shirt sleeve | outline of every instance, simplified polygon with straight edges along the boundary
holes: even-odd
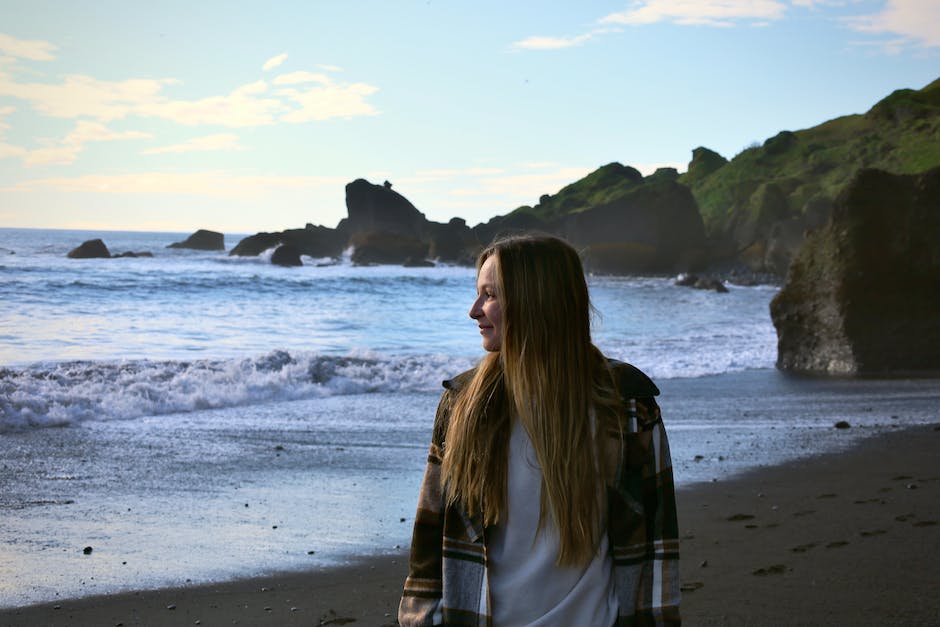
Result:
[[[442,446],[452,393],[448,390],[442,398],[438,409],[425,472],[419,494],[410,554],[409,569],[399,607],[398,622],[403,627],[427,627],[443,624],[442,607],[442,563],[444,498],[441,483]]]
[[[653,398],[631,399],[627,409],[636,417],[635,430],[624,434],[624,455],[617,488],[610,509],[609,531],[614,553],[615,573],[621,605],[619,625],[677,625],[681,623],[679,609],[680,602],[679,547],[675,492],[669,444],[657,404]]]

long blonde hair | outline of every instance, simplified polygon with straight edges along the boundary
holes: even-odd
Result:
[[[446,497],[473,515],[482,514],[485,526],[498,523],[505,512],[509,437],[513,412],[528,433],[543,474],[540,507],[540,530],[551,515],[559,534],[558,565],[586,564],[596,551],[605,504],[605,447],[600,444],[612,420],[617,397],[610,368],[590,340],[590,300],[582,266],[576,250],[556,237],[527,235],[498,240],[478,256],[477,271],[488,258],[495,257],[497,295],[502,310],[501,349],[484,357],[468,382],[457,393],[445,439],[442,475]],[[598,422],[592,425],[592,411]]]

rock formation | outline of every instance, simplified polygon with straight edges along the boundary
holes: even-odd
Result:
[[[186,240],[168,245],[167,248],[174,248],[191,249],[209,251],[220,251],[225,249],[224,238],[224,234],[203,229],[200,229],[189,236]]]
[[[852,375],[940,371],[940,245],[940,167],[917,175],[896,175],[873,169],[860,170],[836,200],[827,226],[811,234],[790,268],[785,285],[769,306],[778,336],[778,368],[802,372],[838,375]]]
[[[522,207],[510,214],[473,228],[481,242],[488,242],[496,235],[531,230],[539,230],[564,237],[582,251],[586,268],[592,272],[619,274],[670,272],[691,269],[704,254],[705,244],[704,229],[697,205],[689,189],[677,182],[678,173],[673,169],[662,169],[645,178],[634,168],[611,162],[553,195],[543,195],[535,207]]]
[[[278,247],[283,244],[290,244],[301,254],[316,258],[333,257],[339,257],[346,246],[345,236],[333,229],[308,223],[303,229],[289,229],[284,231],[273,233],[262,232],[242,239],[230,252],[229,256],[256,256],[267,250]]]
[[[298,267],[303,265],[300,257],[300,253],[296,247],[291,244],[284,244],[279,246],[274,251],[271,257],[271,263],[275,265],[286,267]]]
[[[82,259],[97,258],[110,258],[111,254],[107,247],[101,239],[87,240],[79,246],[70,251],[67,255],[68,258]]]

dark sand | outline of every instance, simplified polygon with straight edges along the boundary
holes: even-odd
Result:
[[[733,479],[690,487],[679,493],[684,597],[682,611],[686,625],[940,625],[940,425],[890,432],[870,438],[851,450],[755,471]],[[178,589],[118,594],[0,611],[0,625],[32,626],[201,625],[393,625],[406,564],[404,555],[376,558],[345,568]]]

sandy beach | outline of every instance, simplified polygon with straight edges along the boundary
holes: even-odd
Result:
[[[940,596],[935,593],[940,564],[940,424],[893,431],[865,439],[849,450],[757,470],[730,479],[690,486],[678,492],[682,533],[683,619],[687,625],[937,625],[940,621]],[[102,596],[0,611],[0,624],[5,626],[164,625],[395,625],[398,597],[406,566],[405,554],[370,559],[343,568],[265,577],[229,583]]]

